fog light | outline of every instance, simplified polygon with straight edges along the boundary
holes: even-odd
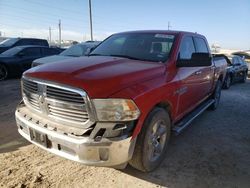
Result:
[[[105,148],[100,148],[99,151],[100,160],[105,161],[107,161],[109,157],[109,149]]]

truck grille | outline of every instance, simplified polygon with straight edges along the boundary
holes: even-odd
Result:
[[[23,78],[22,80],[22,84],[23,96],[25,104],[29,107],[34,109],[51,118],[56,119],[60,121],[67,121],[79,124],[83,124],[89,120],[89,116],[87,110],[85,100],[85,96],[82,95],[77,91],[73,89],[55,86],[49,84],[33,81]]]
[[[27,103],[28,101],[30,105],[37,110],[41,111],[40,110],[40,107],[38,101],[38,84],[34,82],[26,81],[28,80],[23,80],[23,92],[27,99]]]

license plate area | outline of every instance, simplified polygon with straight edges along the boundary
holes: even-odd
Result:
[[[40,132],[36,130],[29,128],[30,135],[30,139],[35,142],[39,144],[40,145],[45,146],[43,147],[49,148],[50,146],[50,142],[46,134]]]

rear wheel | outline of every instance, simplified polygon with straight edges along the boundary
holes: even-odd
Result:
[[[132,167],[142,171],[147,172],[151,171],[158,167],[164,158],[166,152],[167,144],[170,138],[171,122],[168,113],[163,109],[159,108],[155,108],[149,115],[144,124],[140,134],[138,136],[137,141],[132,159],[129,163]]]
[[[8,71],[5,65],[0,64],[0,81],[6,79],[8,76]]]
[[[220,101],[221,93],[222,84],[221,80],[218,80],[216,86],[215,90],[212,96],[211,97],[212,100],[213,98],[214,102],[209,108],[211,110],[216,110],[218,107]]]

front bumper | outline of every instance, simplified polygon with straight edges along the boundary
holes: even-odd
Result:
[[[87,136],[77,136],[65,134],[58,132],[55,129],[51,130],[47,127],[39,126],[37,125],[38,120],[40,125],[43,120],[38,118],[28,110],[26,106],[18,107],[15,113],[18,131],[22,136],[32,143],[50,152],[65,158],[88,165],[99,166],[105,166],[107,167],[118,166],[128,162],[132,157],[136,140],[137,139],[131,139],[131,136],[124,135],[120,137],[108,138],[103,138],[99,141],[95,141]],[[45,146],[31,139],[31,135],[33,134],[33,131],[45,135],[49,143],[49,144]]]

